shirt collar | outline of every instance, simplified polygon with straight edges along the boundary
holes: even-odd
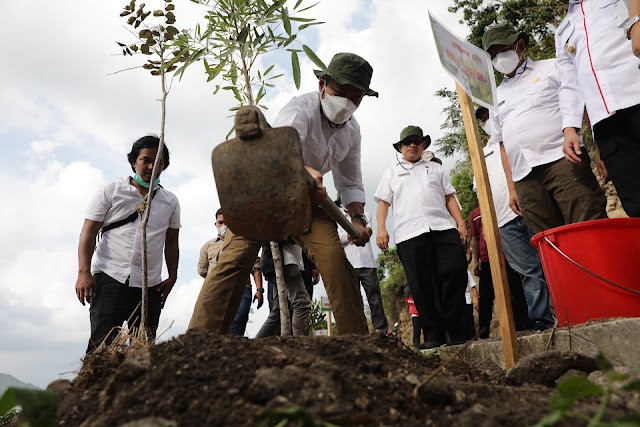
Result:
[[[512,77],[506,77],[506,74],[504,78],[505,81],[509,81],[513,80],[514,81],[518,79],[518,77],[525,73],[528,70],[532,70],[534,66],[534,61],[527,57],[523,63],[518,67],[514,76]]]

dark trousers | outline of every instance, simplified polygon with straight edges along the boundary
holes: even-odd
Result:
[[[456,228],[442,231],[432,231],[397,244],[398,254],[404,268],[415,305],[427,331],[428,338],[425,343],[428,347],[437,346],[445,343],[457,344],[470,340],[468,320],[464,313],[466,303],[465,294],[467,283],[467,265],[465,252]]]
[[[600,151],[601,158],[605,164],[606,168],[619,196],[625,212],[631,217],[640,217],[640,104],[626,109],[617,111],[614,115],[601,121],[594,125],[594,137]]]
[[[423,327],[421,319],[419,316],[411,316],[413,331],[413,344],[416,348],[420,345],[421,341],[421,335],[424,341],[428,340],[427,339],[427,333],[426,328]]]
[[[127,321],[129,329],[139,327],[141,315],[141,306],[142,292],[141,288],[133,287],[121,283],[104,273],[97,273],[93,276],[97,286],[96,293],[91,302],[90,311],[91,333],[86,353],[93,351],[103,342],[108,346],[119,333],[119,328]],[[146,321],[147,333],[149,338],[155,338],[161,311],[161,295],[156,286],[148,288],[148,315]]]
[[[230,335],[239,336],[244,336],[249,317],[252,299],[252,288],[246,287],[244,291],[242,299],[239,307],[235,317],[231,325],[229,332]]]
[[[481,268],[479,274],[479,327],[478,332],[479,338],[484,339],[489,337],[492,314],[495,296],[491,270],[489,262],[481,262]],[[511,297],[512,308],[516,330],[527,330],[532,328],[528,313],[528,308],[520,276],[505,260],[506,273]]]
[[[579,164],[575,164],[563,158],[551,163],[537,166],[524,178],[514,183],[519,200],[519,204],[526,222],[535,234],[553,228],[568,224],[597,219],[606,218],[606,198],[591,169],[589,156],[585,147],[580,157],[583,161]]]
[[[379,282],[376,268],[355,268],[359,282],[365,291],[370,309],[371,319],[373,328],[379,331],[385,336],[389,328],[386,316],[384,312]]]

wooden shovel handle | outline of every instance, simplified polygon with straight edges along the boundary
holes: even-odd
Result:
[[[328,195],[320,202],[319,206],[350,235],[354,239],[358,238],[359,234],[353,225],[341,211]],[[315,180],[309,172],[305,168],[305,173],[308,184],[312,191],[317,188]]]

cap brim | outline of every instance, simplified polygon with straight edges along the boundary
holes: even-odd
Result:
[[[363,87],[350,81],[332,76],[327,72],[320,70],[314,70],[314,73],[318,79],[327,75],[333,80],[340,84],[349,84],[361,90],[368,96],[372,96],[379,97],[378,92],[368,88]]]
[[[528,45],[528,34],[524,33],[525,32],[521,32],[516,34],[492,41],[488,46],[484,47],[484,50],[487,51],[494,45],[502,45],[506,46],[510,45],[514,43],[521,37],[525,38],[525,41]]]

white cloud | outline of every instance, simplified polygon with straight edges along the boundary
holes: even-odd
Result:
[[[88,201],[100,184],[131,172],[124,158],[134,140],[147,133],[160,133],[159,81],[141,70],[106,75],[141,63],[139,57],[122,57],[114,40],[130,42],[119,13],[124,4],[94,0],[45,2],[26,0],[4,4],[0,38],[10,41],[20,35],[19,42],[6,43],[0,91],[0,153],[4,161],[0,174],[2,203],[0,207],[0,289],[5,297],[0,303],[0,369],[42,387],[62,372],[74,369],[84,351],[89,334],[88,308],[78,304],[73,291],[77,267],[77,240]],[[369,210],[374,210],[372,197],[383,170],[396,159],[391,145],[406,124],[418,124],[435,139],[441,135],[442,104],[432,96],[436,90],[454,85],[439,64],[427,18],[427,6],[460,36],[467,32],[446,9],[450,2],[439,0],[403,0],[401,8],[398,2],[379,0],[324,0],[307,14],[327,23],[304,34],[301,41],[312,46],[326,64],[335,52],[353,51],[368,59],[374,68],[372,87],[380,92],[380,98],[367,98],[356,114],[363,133],[363,170]],[[179,197],[182,209],[180,276],[161,318],[165,327],[174,322],[166,337],[184,333],[202,282],[195,270],[199,247],[214,234],[212,216],[219,205],[210,165],[211,150],[224,139],[232,124],[228,110],[236,103],[227,92],[212,97],[213,85],[205,83],[200,64],[195,64],[180,82],[174,81],[168,102],[166,140],[171,152],[171,165],[162,176],[163,185]],[[266,115],[271,121],[291,96],[318,89],[312,63],[301,54],[302,88],[297,92],[289,75],[289,57],[285,55],[265,58],[265,65],[273,62],[286,74],[265,101],[270,108]],[[190,26],[204,11],[187,1],[177,5],[178,28]],[[247,334],[253,337],[268,314],[266,305],[252,315]]]

